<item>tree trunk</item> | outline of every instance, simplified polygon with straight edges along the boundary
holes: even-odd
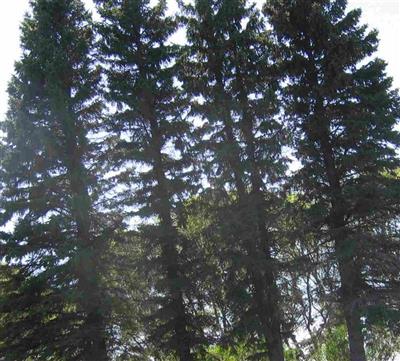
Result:
[[[242,86],[239,91],[240,102],[243,110],[241,127],[245,140],[247,157],[250,163],[251,189],[251,193],[249,199],[249,205],[253,207],[257,222],[256,238],[258,247],[263,248],[263,252],[267,265],[264,270],[265,276],[264,282],[260,286],[266,294],[266,301],[264,298],[259,306],[259,311],[260,319],[263,320],[263,327],[265,331],[265,336],[267,344],[267,352],[270,361],[284,361],[284,350],[281,330],[282,320],[279,304],[280,300],[280,296],[276,281],[276,276],[273,267],[273,259],[271,256],[271,244],[267,230],[267,226],[265,220],[265,201],[263,191],[263,182],[257,162],[256,155],[255,141],[253,133],[253,121],[251,116],[248,111],[247,97],[245,93],[244,86]],[[238,72],[239,81],[241,82],[241,76]]]
[[[173,264],[174,265],[164,265],[167,268],[168,280],[171,284],[170,288],[171,296],[173,300],[173,306],[175,314],[174,324],[175,342],[176,347],[175,351],[180,361],[192,361],[193,357],[190,345],[191,344],[190,337],[187,330],[186,311],[185,309],[182,291],[173,284],[176,284],[179,276],[179,271],[177,265]],[[168,260],[177,262],[177,256],[175,248],[169,244],[164,244],[163,249],[163,259],[165,256]]]
[[[270,361],[284,361],[283,344],[282,338],[280,334],[278,334],[276,338],[273,340],[267,343],[268,347],[268,357]]]
[[[176,327],[175,331],[177,335],[177,339],[180,340],[179,347],[178,355],[180,361],[193,361],[194,358],[191,352],[190,344],[190,340],[187,339],[186,321],[185,317],[186,313],[183,305],[184,305],[182,297],[182,292],[179,295],[178,303],[180,307],[178,317],[176,321]]]
[[[192,361],[193,357],[190,346],[191,342],[187,329],[186,312],[183,297],[182,290],[176,286],[178,283],[179,275],[178,256],[174,244],[171,244],[171,239],[176,239],[177,235],[175,230],[173,227],[170,215],[169,214],[162,217],[162,222],[164,226],[169,228],[169,232],[166,233],[171,235],[172,238],[164,240],[162,247],[162,257],[171,263],[163,264],[167,271],[168,282],[170,283],[169,291],[172,299],[174,316],[174,328],[175,338],[174,342],[175,346],[175,351],[180,361]]]
[[[358,271],[352,256],[348,254],[349,251],[345,249],[346,243],[337,242],[336,253],[338,259],[339,271],[341,282],[341,304],[347,327],[350,353],[350,361],[366,361],[366,357],[364,345],[364,338],[362,332],[362,326],[360,320],[361,316],[359,307],[357,301],[358,285]]]
[[[92,312],[88,316],[88,323],[91,328],[90,342],[87,348],[84,353],[84,361],[108,361],[107,348],[105,335],[104,330],[105,326],[103,323],[103,318],[100,312]]]
[[[167,179],[164,170],[164,164],[162,158],[162,135],[160,132],[158,124],[153,114],[152,110],[148,106],[147,111],[150,124],[152,136],[152,143],[154,168],[157,185],[156,192],[159,203],[156,211],[160,217],[161,225],[164,229],[162,243],[162,259],[168,261],[163,264],[166,271],[169,284],[169,291],[173,302],[174,320],[174,339],[175,351],[180,361],[194,361],[191,351],[191,342],[187,327],[186,312],[181,288],[177,286],[180,275],[178,260],[178,255],[175,244],[178,237],[177,231],[173,225],[172,216],[172,209],[170,201],[170,196],[167,187]]]
[[[345,215],[346,213],[345,207],[346,207],[335,163],[335,160],[332,148],[330,144],[328,132],[325,128],[321,127],[318,131],[319,140],[330,188],[331,208],[329,226],[335,245],[335,256],[338,264],[341,287],[341,307],[346,322],[351,361],[366,361],[366,357],[362,332],[359,306],[357,305],[358,291],[358,272],[355,258],[353,253],[354,245],[350,244],[349,233],[346,229]]]
[[[366,361],[366,357],[364,345],[364,338],[362,333],[362,329],[360,319],[360,314],[357,307],[353,307],[350,305],[344,305],[345,309],[345,316],[348,333],[350,352],[350,361]]]
[[[79,305],[86,314],[86,322],[83,327],[82,342],[84,349],[82,352],[82,357],[83,361],[108,361],[105,329],[105,325],[99,281],[98,254],[98,250],[90,231],[91,225],[91,217],[90,212],[92,206],[86,182],[86,172],[79,149],[79,144],[77,144],[77,133],[74,121],[66,117],[64,124],[64,131],[66,135],[66,145],[68,152],[67,166],[69,175],[72,200],[71,213],[76,223],[77,229],[76,233],[77,241],[77,255],[78,261],[76,265],[76,275],[78,279],[78,287],[81,293]]]
[[[266,332],[266,336],[268,356],[270,361],[284,361],[284,350],[281,330],[281,326],[282,322],[280,309],[279,304],[279,294],[276,283],[274,274],[272,270],[266,270],[266,279],[269,283],[266,288],[267,296],[267,302],[266,309],[268,317],[269,322],[263,326],[269,332]]]
[[[254,216],[256,220],[256,225],[257,231],[245,241],[248,255],[251,259],[256,259],[263,258],[269,266],[262,270],[248,265],[248,271],[251,275],[252,281],[255,291],[254,295],[257,306],[257,311],[260,322],[264,330],[264,336],[268,345],[267,352],[271,361],[284,361],[283,344],[281,333],[281,322],[279,306],[279,296],[274,273],[271,268],[270,246],[266,229],[264,214],[264,201],[262,191],[262,182],[256,162],[255,156],[254,139],[252,139],[252,132],[248,132],[251,120],[246,113],[242,122],[247,149],[246,150],[251,163],[251,180],[252,192],[249,194],[243,181],[243,173],[238,144],[235,139],[233,130],[232,119],[230,114],[229,97],[225,92],[221,72],[222,64],[216,66],[213,70],[217,83],[220,102],[217,106],[222,110],[221,117],[224,123],[224,131],[227,144],[231,147],[227,160],[233,172],[235,188],[238,194],[239,203],[244,205],[245,209],[252,209],[250,217]],[[249,224],[253,223],[255,219],[249,219]]]

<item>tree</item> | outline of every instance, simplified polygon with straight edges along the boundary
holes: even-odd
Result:
[[[283,133],[281,127],[275,118],[277,112],[276,75],[270,61],[270,42],[263,20],[253,4],[249,6],[244,0],[232,1],[198,0],[192,5],[182,5],[183,13],[182,20],[186,24],[188,43],[181,58],[180,76],[185,91],[192,100],[191,114],[204,120],[199,130],[198,149],[206,177],[213,191],[220,199],[221,209],[215,220],[227,244],[219,254],[223,263],[228,263],[227,270],[230,274],[226,286],[231,309],[236,325],[249,332],[255,332],[267,345],[267,352],[271,361],[283,360],[283,333],[287,332],[281,307],[282,296],[278,287],[278,263],[275,256],[277,248],[273,225],[276,214],[278,196],[271,191],[281,178],[285,167],[281,152]]]
[[[107,99],[118,108],[110,118],[107,128],[113,149],[109,154],[117,175],[117,183],[126,186],[120,200],[124,210],[136,208],[133,214],[142,220],[138,230],[146,252],[142,265],[151,284],[152,294],[144,300],[148,304],[147,331],[153,344],[161,352],[174,353],[180,360],[189,361],[194,359],[194,350],[206,342],[203,333],[204,319],[198,315],[202,307],[201,298],[196,292],[196,277],[189,276],[197,261],[190,258],[190,244],[179,230],[182,202],[195,191],[196,182],[187,141],[190,128],[184,117],[185,111],[185,100],[181,95],[175,80],[177,46],[168,45],[168,39],[178,28],[174,19],[165,15],[166,1],[160,1],[153,7],[148,0],[107,1],[96,1],[103,20],[98,29],[101,35],[100,50],[105,62],[108,90]]]
[[[1,225],[13,230],[1,233],[0,254],[13,269],[2,282],[5,290],[0,303],[2,316],[0,353],[5,360],[49,359],[68,360],[107,360],[106,330],[108,315],[107,299],[102,287],[102,257],[112,233],[112,221],[100,213],[100,176],[94,154],[99,150],[97,144],[90,139],[102,109],[98,96],[99,71],[94,65],[92,54],[93,35],[90,16],[80,0],[31,0],[32,13],[23,21],[21,44],[23,51],[22,59],[16,63],[14,76],[9,87],[9,109],[6,119],[1,125],[6,135],[2,140],[0,173],[1,185]]]
[[[110,326],[112,329],[112,343],[108,349],[115,361],[149,361],[154,354],[152,346],[146,339],[143,315],[148,311],[142,301],[151,293],[151,281],[137,267],[142,258],[146,256],[142,246],[142,242],[139,241],[137,232],[126,230],[127,226],[125,223],[124,226],[120,228],[118,236],[114,238],[111,246],[105,256],[106,269],[105,286],[110,296]]]
[[[400,163],[395,150],[399,145],[399,133],[394,130],[399,114],[399,99],[397,93],[391,89],[391,79],[386,76],[384,61],[377,59],[369,59],[374,53],[378,44],[376,31],[368,32],[366,26],[359,25],[360,9],[346,13],[346,0],[329,1],[325,0],[309,1],[269,0],[264,9],[269,18],[284,62],[284,71],[286,75],[286,113],[294,132],[296,152],[302,164],[294,179],[297,189],[309,206],[310,224],[330,251],[330,258],[335,260],[336,270],[333,274],[338,302],[346,322],[352,361],[366,361],[362,317],[368,307],[377,303],[389,308],[388,295],[392,292],[388,280],[399,274],[390,266],[398,253],[398,239],[393,231],[384,231],[384,224],[393,224],[399,216],[399,179],[393,176]],[[385,263],[379,262],[377,253],[381,259],[385,259]]]

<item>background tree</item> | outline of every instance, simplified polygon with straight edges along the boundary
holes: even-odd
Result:
[[[388,275],[399,275],[388,269],[398,254],[398,239],[394,232],[383,231],[382,226],[398,219],[399,205],[398,201],[399,181],[394,175],[399,163],[395,148],[399,146],[399,134],[394,130],[399,114],[399,99],[397,93],[391,90],[391,79],[386,76],[384,62],[378,59],[369,60],[376,49],[378,43],[376,31],[368,32],[365,26],[359,25],[360,9],[346,13],[346,0],[295,1],[270,0],[265,7],[285,61],[286,82],[286,113],[295,132],[297,157],[302,161],[302,167],[295,176],[297,189],[311,206],[309,212],[314,229],[318,229],[320,240],[329,246],[331,258],[335,260],[336,271],[327,276],[334,278],[336,293],[348,329],[351,361],[365,361],[365,356],[362,318],[370,306],[379,304],[389,308],[392,301],[387,299],[392,290],[386,279]]]

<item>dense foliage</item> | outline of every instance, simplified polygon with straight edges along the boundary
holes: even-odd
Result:
[[[81,0],[31,0],[31,10],[22,23],[21,45],[23,52],[9,86],[9,111],[1,123],[0,162],[0,361],[67,360],[133,360],[194,361],[198,360],[341,361],[392,360],[400,349],[400,245],[399,230],[400,202],[400,135],[396,128],[400,114],[400,98],[385,70],[386,64],[373,56],[378,46],[378,34],[360,23],[360,10],[346,11],[347,0],[265,0],[260,8],[250,0],[204,0],[178,1],[173,14],[167,0],[95,0],[98,21],[94,21]]]

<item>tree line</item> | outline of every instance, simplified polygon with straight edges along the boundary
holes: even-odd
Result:
[[[94,0],[99,19],[94,21],[81,0],[30,0],[31,10],[21,25],[21,56],[8,87],[9,110],[1,124],[0,161],[0,361],[206,360],[341,361],[391,360],[400,343],[399,285],[400,134],[396,128],[400,114],[400,98],[386,72],[386,63],[377,57],[378,33],[360,22],[361,10],[347,10],[347,0],[265,0],[261,10],[251,0],[208,0],[178,1],[178,10],[171,15],[166,0]],[[173,42],[177,33],[185,34],[185,43]],[[293,157],[299,165],[290,166]]]

